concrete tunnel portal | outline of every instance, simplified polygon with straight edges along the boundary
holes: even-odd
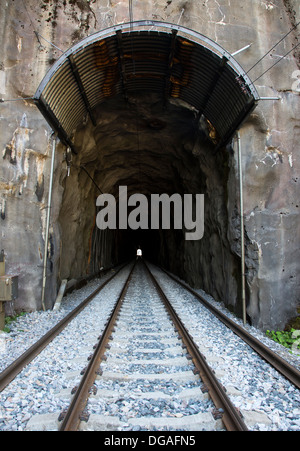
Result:
[[[241,258],[239,220],[239,199],[235,152],[232,145],[235,132],[254,109],[259,97],[251,81],[233,57],[216,43],[194,31],[175,25],[150,21],[144,21],[112,27],[92,35],[80,42],[63,54],[46,75],[35,94],[35,102],[60,141],[61,152],[65,155],[64,169],[60,174],[58,184],[62,193],[57,233],[50,236],[52,246],[60,247],[57,269],[46,283],[57,285],[61,279],[75,279],[98,273],[99,269],[116,265],[135,256],[137,246],[141,245],[145,258],[173,272],[195,287],[202,288],[241,316]],[[151,194],[204,194],[204,237],[194,241],[185,240],[183,230],[166,229],[100,230],[96,223],[97,214],[96,199],[102,193],[111,193],[117,200],[119,186],[126,186],[130,195],[140,193],[150,199]]]

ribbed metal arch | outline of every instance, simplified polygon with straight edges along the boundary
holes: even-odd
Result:
[[[189,105],[206,118],[213,129],[213,139],[219,146],[224,145],[229,141],[236,130],[255,107],[259,98],[255,87],[242,68],[230,54],[215,42],[196,32],[177,25],[153,21],[141,21],[128,24],[122,24],[103,30],[88,37],[78,43],[62,55],[45,76],[35,94],[36,104],[50,125],[64,143],[73,149],[72,136],[77,126],[82,122],[85,115],[89,113],[94,124],[93,109],[109,98],[122,93],[128,95],[137,92],[159,92],[164,99],[177,99]]]

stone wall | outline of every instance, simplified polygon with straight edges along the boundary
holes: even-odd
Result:
[[[129,20],[128,1],[106,0],[41,0],[37,3],[30,0],[0,0],[0,23],[2,32],[0,38],[0,95],[5,101],[0,104],[0,247],[5,249],[8,272],[19,274],[19,297],[15,305],[16,309],[31,310],[41,307],[41,288],[51,149],[51,130],[31,100],[46,72],[65,50],[95,31]],[[283,327],[287,319],[293,316],[299,303],[299,140],[300,136],[298,76],[299,64],[299,47],[263,76],[257,78],[298,42],[299,31],[295,30],[249,73],[261,96],[280,96],[280,101],[262,101],[241,130],[245,218],[247,296],[248,319],[259,328]],[[207,239],[198,243],[184,243],[177,250],[174,236],[164,239],[160,260],[195,286],[202,287],[236,311],[240,311],[240,248],[238,179],[236,143],[213,160],[202,142],[192,144],[184,132],[189,128],[188,119],[181,125],[185,127],[179,137],[182,146],[169,146],[167,154],[161,161],[161,171],[166,174],[170,158],[174,161],[171,184],[174,189],[205,189],[209,198],[206,227]],[[92,135],[89,131],[89,124],[84,124],[76,134],[77,141],[84,150],[72,169],[69,178],[64,158],[65,148],[60,144],[57,148],[51,218],[46,305],[50,309],[62,278],[78,278],[90,272],[91,242],[94,231],[96,187],[79,166],[84,164],[104,190],[111,188],[117,180],[129,181],[132,175],[117,151],[118,139],[126,150],[125,120],[122,116],[119,131],[115,129],[118,118],[112,102],[111,113]],[[300,13],[298,0],[252,0],[245,2],[234,0],[155,0],[133,1],[133,20],[152,19],[177,23],[200,32],[232,52],[252,43],[250,48],[236,58],[247,71],[299,21]],[[151,176],[160,177],[154,163],[157,158],[154,151],[147,161],[146,183],[151,184]],[[95,172],[92,164],[96,161],[108,170]],[[174,129],[180,118],[174,109]],[[111,148],[110,137],[113,129],[115,148]],[[95,150],[102,145],[102,154],[96,158]],[[156,139],[166,143],[166,133]],[[119,171],[111,169],[118,163]],[[151,99],[152,111],[156,103]],[[161,176],[160,187],[165,187]]]

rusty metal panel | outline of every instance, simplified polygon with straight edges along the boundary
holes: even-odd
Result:
[[[18,294],[18,276],[12,275],[3,275],[5,276],[0,276],[0,301],[11,301],[17,298]]]
[[[237,128],[253,109],[259,99],[256,89],[245,72],[233,57],[215,42],[201,34],[177,25],[153,21],[140,21],[133,24],[120,24],[89,36],[65,52],[45,76],[35,95],[36,104],[62,141],[70,145],[72,134],[88,112],[92,118],[92,110],[107,99],[122,93],[149,92],[160,92],[163,98],[178,99],[190,105],[210,122],[218,135],[218,144],[225,144]]]

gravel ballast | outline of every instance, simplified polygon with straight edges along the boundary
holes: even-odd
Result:
[[[249,430],[300,430],[300,392],[264,361],[250,348],[216,319],[189,293],[156,268],[151,266],[154,274],[177,310],[181,312],[181,318],[219,379],[225,387],[233,403],[242,414]],[[58,426],[57,419],[60,412],[68,407],[71,395],[71,390],[79,380],[81,371],[86,365],[93,346],[104,327],[108,316],[129,273],[130,266],[120,271],[115,282],[107,285],[80,315],[69,324],[32,363],[28,365],[0,395],[0,431],[25,430],[56,430]],[[64,298],[59,311],[33,312],[17,319],[11,326],[11,333],[0,333],[0,350],[1,354],[0,371],[4,370],[9,364],[59,321],[72,309],[111,275],[110,273],[102,278],[89,282],[85,287],[73,292]],[[145,414],[149,415],[149,405],[132,398],[130,394],[130,387],[137,385],[136,381],[121,382],[108,379],[102,383],[101,389],[120,391],[119,403],[124,412],[144,408]],[[296,367],[300,368],[300,359],[266,337],[261,332],[250,326],[246,326],[253,335],[269,346]],[[157,417],[164,407],[173,408],[170,399],[157,399],[153,404],[153,418]],[[147,353],[153,347],[153,372],[160,354],[164,352],[163,346],[159,349],[147,339]],[[163,387],[149,381],[152,392],[165,390],[165,396],[169,395],[176,386]],[[201,294],[231,318],[238,322],[222,305],[201,291]],[[114,402],[108,411],[103,411],[104,416],[114,414]],[[191,412],[196,409],[193,401],[185,401]],[[177,358],[179,353],[174,349],[170,349],[170,358]],[[136,353],[128,367],[130,372],[135,364]],[[178,405],[174,405],[174,414],[180,415]],[[140,391],[144,390],[144,384],[140,382]],[[139,352],[144,352],[141,341]],[[193,386],[184,388],[191,390]],[[92,404],[97,402],[93,399]]]
[[[249,429],[254,430],[279,431],[300,430],[300,394],[299,390],[262,359],[251,348],[219,321],[216,317],[200,304],[196,297],[180,287],[176,282],[171,280],[168,276],[156,268],[152,267],[153,272],[177,312],[202,353],[206,358],[208,363],[215,372],[221,384],[225,387],[232,402],[242,414]],[[266,337],[253,327],[246,326],[249,332],[288,361],[298,369],[300,361],[299,356],[292,355],[284,348]],[[236,318],[212,298],[201,290],[197,290],[205,299],[241,326],[242,322]]]

